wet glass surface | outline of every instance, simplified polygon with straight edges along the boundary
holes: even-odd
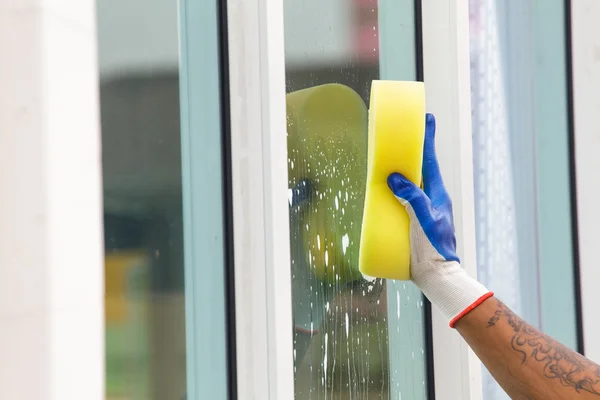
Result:
[[[426,399],[423,302],[419,291],[409,282],[389,282],[362,276],[358,270],[358,254],[366,174],[368,105],[371,81],[380,78],[378,8],[377,1],[339,0],[328,2],[288,0],[284,2],[285,22],[289,196],[292,260],[292,286],[294,327],[295,399]]]

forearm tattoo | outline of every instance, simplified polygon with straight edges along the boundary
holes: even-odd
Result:
[[[569,349],[550,337],[542,333],[515,314],[499,300],[495,299],[497,303],[497,310],[488,322],[488,328],[495,327],[500,320],[505,319],[514,332],[511,342],[512,349],[520,353],[522,357],[522,364],[533,361],[542,364],[545,378],[558,380],[564,387],[571,387],[577,392],[587,392],[600,397],[600,366],[590,361],[576,352]]]

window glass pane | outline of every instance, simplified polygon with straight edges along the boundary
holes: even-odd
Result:
[[[564,2],[559,0],[508,2],[497,2],[489,0],[470,0],[471,75],[473,119],[474,180],[475,184],[478,274],[480,279],[512,308],[530,322],[572,348],[577,346],[573,251],[569,177],[568,118],[564,13]],[[509,399],[486,371],[484,377],[485,399]]]
[[[181,399],[186,393],[186,363],[181,173],[177,1],[144,2],[137,0],[116,1],[102,0],[97,3],[98,19],[99,55],[103,160],[106,275],[106,381],[107,399]]]
[[[410,282],[387,282],[362,276],[358,271],[358,252],[366,170],[367,110],[371,81],[379,78],[414,80],[413,2],[378,2],[374,0],[338,0],[323,2],[316,0],[284,0],[287,91],[289,200],[291,230],[293,315],[294,321],[295,394],[297,399],[426,398],[423,298]],[[396,22],[402,19],[411,23],[407,33],[399,32],[386,22]],[[379,31],[398,34],[396,45],[379,39]],[[389,15],[381,17],[384,9],[399,12],[395,20]],[[380,52],[385,65],[380,64]]]

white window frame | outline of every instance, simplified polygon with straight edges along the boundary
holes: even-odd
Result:
[[[600,195],[600,181],[597,176],[600,169],[600,159],[597,154],[600,149],[600,133],[598,129],[598,110],[600,106],[600,63],[598,59],[598,49],[600,45],[600,26],[598,22],[600,15],[600,2],[593,0],[571,0],[570,7],[572,80],[574,124],[574,150],[575,154],[579,262],[584,354],[595,362],[600,362],[600,320],[598,316],[597,308],[600,303],[600,292],[596,284],[600,281],[600,267],[597,260],[598,234],[598,226],[600,222],[600,209],[597,205],[597,200]]]
[[[287,162],[283,9],[283,0],[227,0],[233,203],[236,313],[237,393],[239,399],[293,399],[293,347],[292,338],[289,229],[287,198]],[[473,277],[476,273],[472,154],[471,144],[468,3],[461,0],[429,0],[422,3],[422,14],[424,71],[428,111],[436,114],[440,133],[437,138],[440,154],[440,162],[448,189],[453,198],[459,251],[464,266]],[[440,314],[433,311],[433,344],[436,400],[481,400],[481,365],[470,349]]]
[[[460,0],[430,0],[422,2],[423,55],[424,79],[427,97],[427,111],[435,114],[437,127],[436,144],[440,166],[446,187],[452,199],[459,257],[462,265],[472,277],[477,274],[474,208],[473,164],[471,126],[469,23],[468,2]],[[458,333],[450,328],[446,319],[434,308],[432,319],[435,386],[437,400],[456,399],[477,400],[482,398],[481,374],[481,363]]]
[[[235,284],[237,394],[238,400],[269,399],[294,399],[291,285],[288,207],[286,200],[288,188],[284,51],[283,0],[227,0],[227,9],[231,134],[231,156],[234,240]]]

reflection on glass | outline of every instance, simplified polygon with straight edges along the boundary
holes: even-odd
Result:
[[[422,300],[408,283],[395,283],[363,277],[358,270],[358,250],[366,174],[368,97],[372,80],[379,78],[378,3],[374,0],[339,0],[328,2],[313,0],[285,0],[285,23],[289,196],[292,260],[292,284],[294,329],[295,399],[380,399],[399,398],[425,399]],[[392,336],[396,344],[392,351]]]
[[[177,3],[169,0],[151,7],[138,0],[110,1],[98,1],[98,22],[104,193],[106,305],[106,399],[111,400],[146,400],[181,399],[185,394],[186,383],[185,332],[181,193],[177,27]]]
[[[576,345],[575,303],[573,290],[571,221],[570,216],[566,79],[564,44],[563,2],[496,2],[489,0],[470,0],[470,31],[474,174],[478,272],[480,280],[494,291],[509,306],[531,323],[571,347]],[[508,399],[508,396],[484,369],[484,399]]]
[[[493,288],[497,295],[516,312],[522,315],[534,324],[539,326],[538,316],[523,311],[520,287],[521,276],[520,268],[537,269],[535,258],[521,267],[518,255],[521,246],[521,252],[530,250],[528,255],[533,256],[535,247],[528,243],[536,238],[535,220],[528,218],[527,233],[522,241],[513,240],[518,236],[516,214],[515,179],[529,179],[529,199],[521,203],[521,207],[531,207],[534,200],[534,184],[533,165],[523,168],[520,177],[514,177],[511,162],[511,143],[507,94],[506,74],[503,70],[497,9],[495,5],[485,0],[470,0],[471,26],[471,59],[474,174],[477,245],[478,277],[486,285]],[[483,366],[483,385],[484,397],[489,400],[509,398]],[[530,151],[526,159],[533,160],[533,131],[525,129],[518,133],[527,140],[522,140],[522,152]],[[532,291],[537,291],[537,281],[529,281]],[[537,307],[540,299],[532,298],[533,308]],[[531,39],[525,35],[522,40]]]

